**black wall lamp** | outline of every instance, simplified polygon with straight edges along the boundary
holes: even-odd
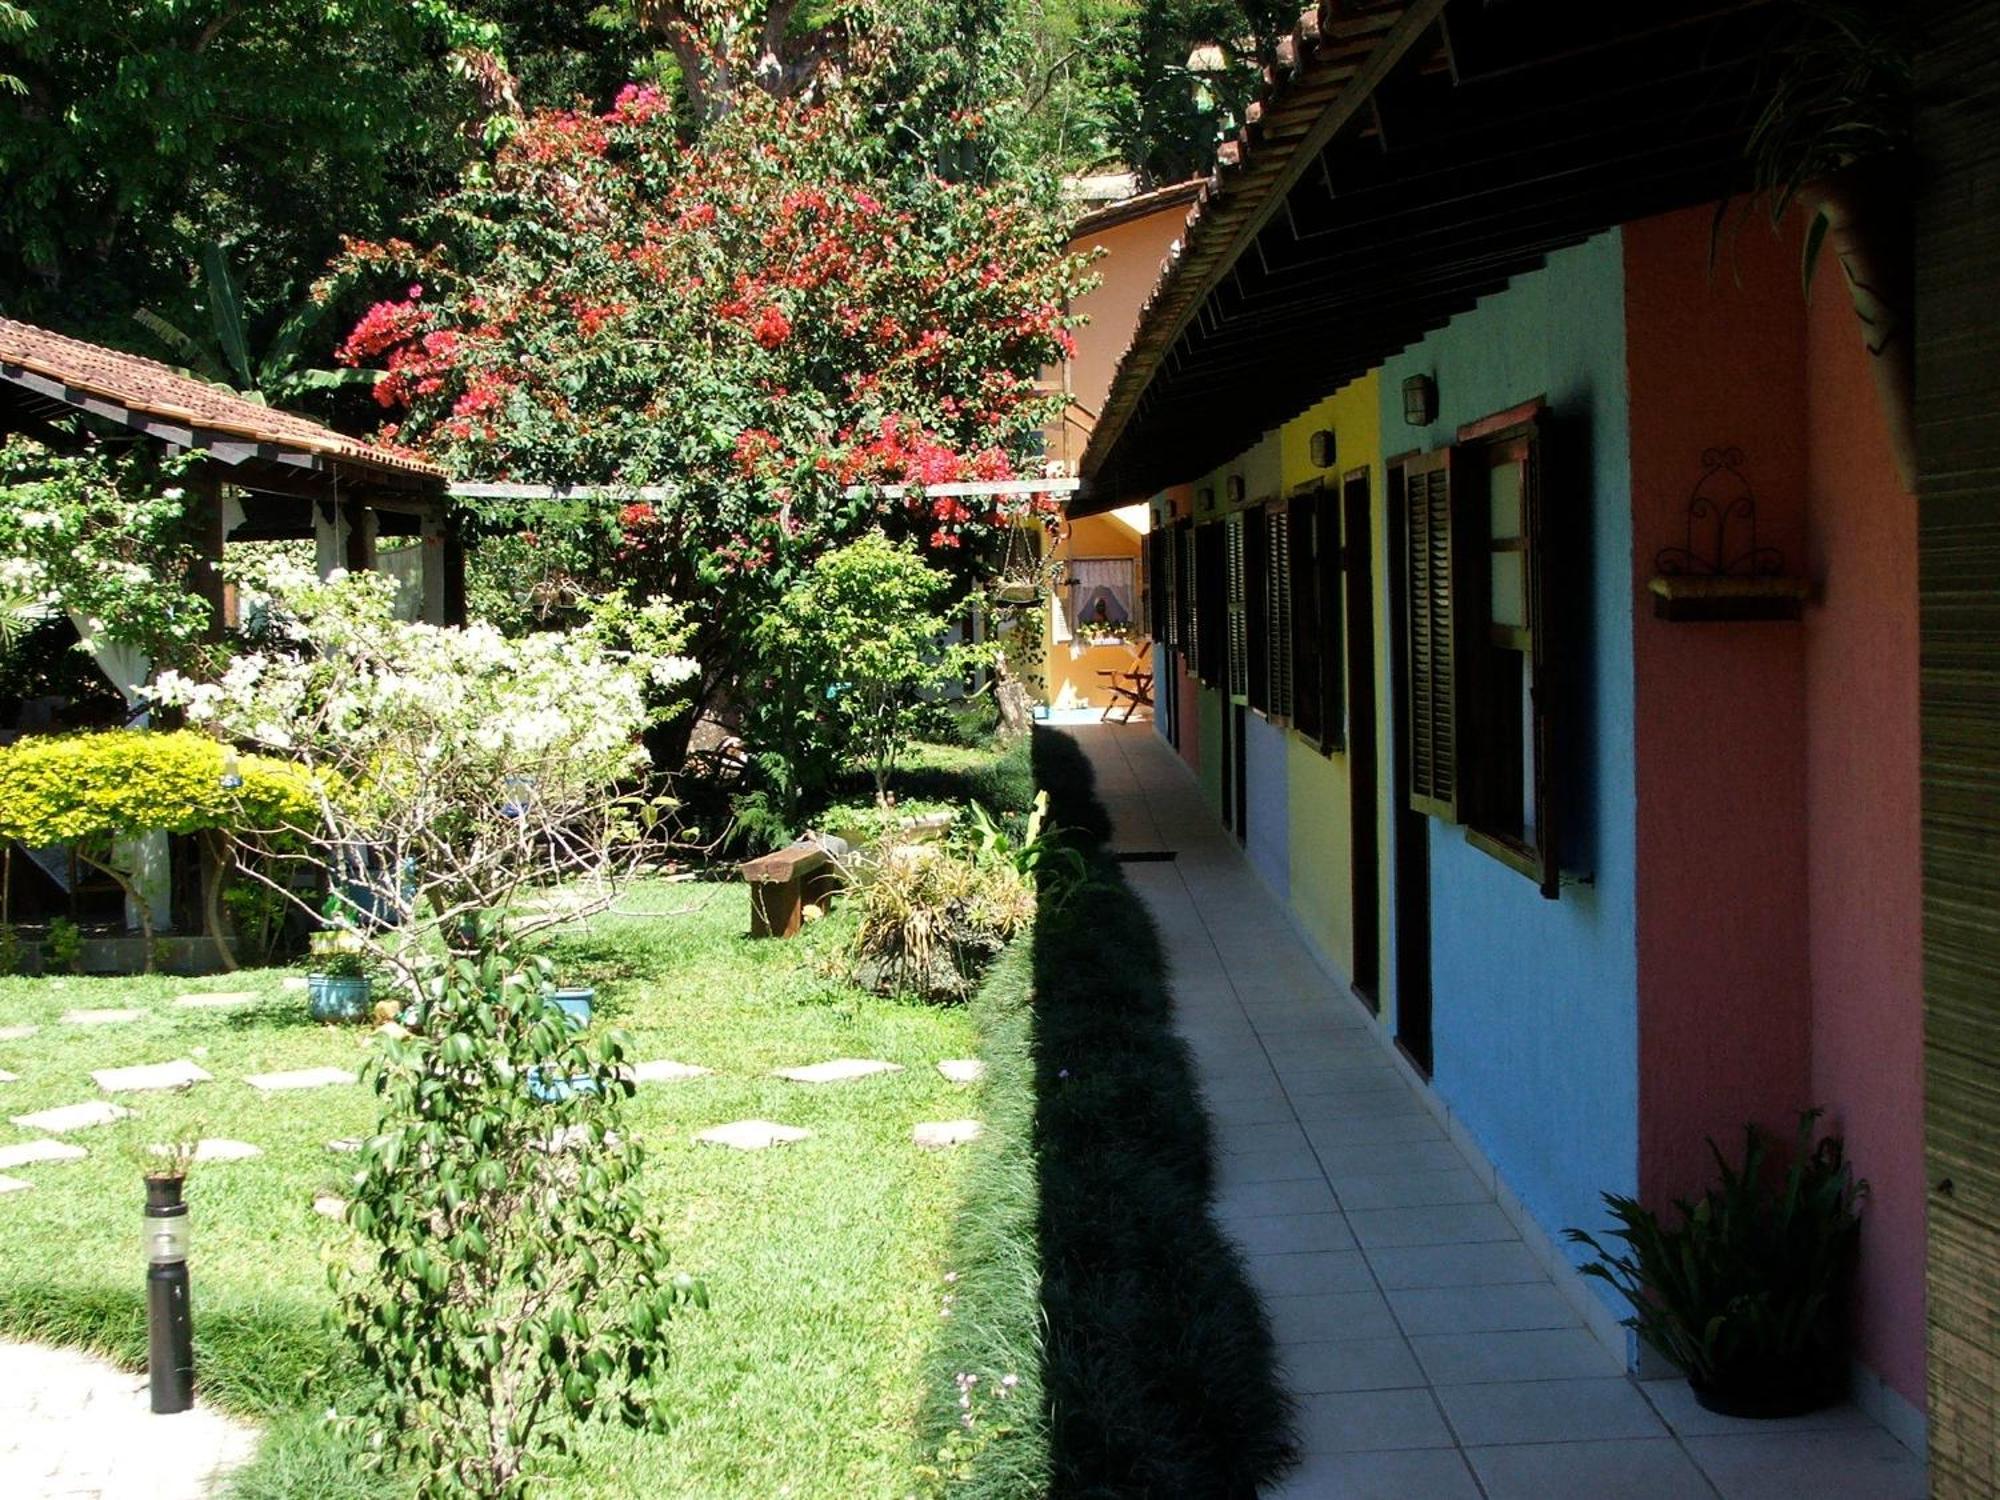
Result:
[[[1436,420],[1438,405],[1436,380],[1427,375],[1413,375],[1405,379],[1402,384],[1404,418],[1408,426],[1426,426]]]
[[[1337,461],[1337,444],[1335,432],[1329,428],[1312,432],[1309,441],[1309,454],[1311,462],[1316,468],[1327,469],[1334,467]]]

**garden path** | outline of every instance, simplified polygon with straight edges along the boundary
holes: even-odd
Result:
[[[1924,1465],[1893,1437],[1852,1405],[1794,1421],[1752,1423],[1716,1417],[1695,1407],[1681,1381],[1635,1380],[1585,1320],[1609,1320],[1559,1288],[1501,1205],[1490,1173],[1460,1151],[1417,1083],[1379,1041],[1380,1032],[1299,939],[1286,914],[1206,808],[1195,780],[1149,725],[1068,727],[1091,759],[1118,850],[1174,852],[1174,859],[1127,862],[1124,873],[1154,913],[1174,975],[1177,1027],[1191,1046],[1216,1130],[1220,1223],[1240,1244],[1265,1302],[1299,1412],[1303,1463],[1268,1500],[1909,1500],[1925,1496]]]
[[[30,1500],[200,1500],[216,1490],[219,1478],[251,1457],[257,1441],[255,1430],[203,1407],[166,1417],[150,1413],[146,1375],[122,1371],[105,1361],[79,1352],[0,1340],[0,1495]]]

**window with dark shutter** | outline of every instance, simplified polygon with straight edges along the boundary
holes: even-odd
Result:
[[[1261,505],[1241,513],[1244,563],[1244,609],[1246,625],[1246,695],[1249,707],[1268,716],[1272,709],[1269,675],[1271,657],[1270,642],[1271,621],[1269,592],[1270,540],[1267,512]]]
[[[1300,493],[1287,502],[1289,601],[1291,632],[1291,712],[1293,727],[1308,740],[1318,744],[1323,731],[1320,654],[1324,647],[1315,564],[1315,516],[1318,501],[1313,493]]]
[[[1249,626],[1247,606],[1244,514],[1238,510],[1224,519],[1226,622],[1226,690],[1232,702],[1247,704],[1249,684]]]
[[[1264,572],[1267,710],[1274,718],[1290,721],[1294,715],[1293,616],[1290,519],[1288,505],[1273,502],[1264,512],[1266,563]]]
[[[1154,528],[1141,537],[1141,555],[1143,586],[1141,613],[1144,634],[1158,645],[1165,644],[1167,625],[1166,592],[1163,565],[1162,533]]]
[[[1174,642],[1192,671],[1196,650],[1195,607],[1195,555],[1194,528],[1191,520],[1184,518],[1176,522],[1171,561],[1176,614]]]
[[[1404,643],[1408,675],[1403,729],[1412,809],[1454,822],[1458,821],[1458,733],[1461,722],[1455,624],[1452,483],[1451,449],[1411,458],[1401,466],[1401,531],[1404,584]]]
[[[1536,881],[1545,896],[1557,896],[1559,879],[1551,787],[1554,693],[1550,660],[1549,567],[1541,480],[1539,402],[1462,430],[1459,465],[1465,585],[1458,591],[1466,751],[1460,764],[1461,807],[1469,841]]]
[[[1323,707],[1319,742],[1322,753],[1344,752],[1347,744],[1347,720],[1345,690],[1345,596],[1343,590],[1345,563],[1345,540],[1343,534],[1339,489],[1326,486],[1315,495],[1315,528],[1316,538],[1314,587],[1319,599],[1320,632],[1319,691]]]
[[[1205,686],[1227,689],[1231,656],[1231,622],[1227,525],[1222,521],[1212,521],[1195,527],[1195,613],[1197,674]]]

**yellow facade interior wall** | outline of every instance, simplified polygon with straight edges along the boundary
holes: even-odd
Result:
[[[1296,919],[1327,960],[1345,973],[1352,973],[1353,941],[1349,760],[1345,753],[1324,755],[1296,733],[1290,737],[1290,898]],[[1284,493],[1319,478],[1335,485],[1356,468],[1370,470],[1372,550],[1375,560],[1377,630],[1376,693],[1378,732],[1386,725],[1386,654],[1381,633],[1386,534],[1377,376],[1370,372],[1285,425],[1276,436]],[[1325,470],[1312,463],[1311,434],[1322,429],[1335,433],[1335,463]],[[1381,811],[1378,849],[1389,849],[1387,809]],[[1386,765],[1386,744],[1378,742],[1378,765]],[[1381,951],[1388,952],[1386,930]]]
[[[1058,612],[1067,607],[1067,598],[1060,595],[1050,602],[1046,628],[1047,653],[1044,671],[1046,701],[1056,709],[1103,708],[1107,703],[1106,681],[1099,672],[1128,670],[1134,650],[1142,641],[1135,628],[1130,642],[1095,647],[1058,639]],[[1138,504],[1100,515],[1075,519],[1067,538],[1057,546],[1057,555],[1068,559],[1127,557],[1133,564],[1135,606],[1145,580],[1139,576],[1141,539],[1149,524],[1149,507]]]

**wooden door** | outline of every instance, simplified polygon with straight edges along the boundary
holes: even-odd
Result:
[[[1352,927],[1352,985],[1373,1011],[1379,1009],[1380,961],[1380,867],[1378,825],[1378,771],[1374,657],[1375,651],[1373,562],[1369,471],[1363,467],[1346,475],[1342,484],[1343,569],[1345,581],[1346,710],[1350,797]]]

